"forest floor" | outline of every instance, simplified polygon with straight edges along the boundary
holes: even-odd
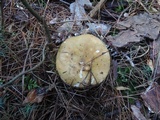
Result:
[[[106,0],[79,0],[75,2],[74,0],[28,0],[29,5],[36,14],[23,4],[25,0],[1,0],[0,39],[0,120],[86,120],[156,120],[160,119],[160,45],[160,0]],[[56,55],[61,44],[64,41],[69,37],[81,35],[82,34],[91,34],[101,39],[109,50],[112,57],[110,71],[105,81],[96,86],[87,87],[83,89],[74,88],[64,83],[56,70]]]

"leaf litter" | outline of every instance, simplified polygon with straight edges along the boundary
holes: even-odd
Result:
[[[86,23],[86,24],[88,27],[88,32],[94,34],[96,33],[94,32],[96,32],[101,35],[103,36],[107,35],[107,32],[108,34],[111,28],[111,25],[107,24],[95,23]]]
[[[72,30],[75,25],[80,28],[80,33],[83,34],[90,33],[94,34],[98,34],[102,36],[104,36],[108,34],[111,28],[111,25],[103,23],[104,24],[100,23],[92,22],[93,21],[91,17],[90,19],[90,15],[89,17],[86,12],[85,7],[86,6],[90,8],[92,8],[92,3],[88,0],[76,0],[75,2],[71,3],[69,9],[70,7],[70,10],[71,16],[70,16],[65,20],[59,21],[63,23],[57,30],[57,32],[62,33],[65,31],[69,31],[68,32]],[[51,24],[55,24],[57,20],[57,18],[52,19],[49,23]],[[89,22],[85,22],[83,26],[82,27],[82,22],[84,22],[85,21],[91,21]]]
[[[117,29],[123,30],[114,36],[108,36],[107,39],[111,42],[114,47],[122,47],[122,48],[132,43],[139,42],[140,42],[147,39],[146,38],[150,40],[150,49],[151,47],[150,53],[151,59],[148,60],[148,65],[151,69],[153,74],[154,71],[155,76],[153,77],[158,77],[160,74],[160,29],[160,17],[159,19],[160,14],[156,14],[152,15],[147,13],[142,13],[144,14],[139,14],[134,16],[128,17],[126,20],[118,22],[117,25]],[[146,90],[141,96],[145,104],[149,111],[154,113],[156,114],[160,114],[160,107],[159,109],[160,103],[160,85],[159,85],[152,80],[153,84],[148,87],[151,89],[146,89]],[[141,112],[139,108],[134,105],[131,105],[131,107],[133,114],[133,119],[142,120],[147,120]]]
[[[159,85],[155,82],[149,86],[147,90],[146,88],[146,90],[141,96],[144,101],[146,106],[150,112],[158,114],[160,114],[160,85]]]
[[[118,35],[113,36],[109,36],[108,39],[108,40],[112,42],[113,46],[118,47],[122,47],[128,44],[128,43],[135,42],[139,42],[143,40],[145,39],[143,38],[149,38],[153,40],[156,40],[159,34],[160,28],[159,14],[157,15],[152,15],[147,13],[143,13],[134,16],[128,17],[126,20],[118,22],[117,24],[122,26],[126,28],[128,30],[124,30],[117,34]]]
[[[114,80],[112,73],[112,68],[110,75],[104,83],[97,87],[92,89],[82,90],[82,91],[73,89],[61,82],[53,67],[50,62],[50,51],[46,50],[47,54],[47,58],[43,63],[42,67],[36,69],[36,70],[26,74],[41,79],[34,79],[39,83],[40,88],[29,91],[25,89],[25,94],[27,91],[27,95],[24,100],[23,93],[21,93],[21,80],[15,80],[13,88],[7,87],[7,95],[12,96],[3,104],[12,104],[14,100],[19,107],[21,107],[22,102],[36,105],[38,109],[34,109],[32,114],[31,114],[33,118],[42,120],[47,118],[52,119],[77,119],[75,118],[84,119],[109,119],[113,118],[120,119],[125,119],[130,118],[130,114],[134,114],[134,117],[139,117],[140,115],[142,119],[144,114],[141,109],[134,106],[132,100],[130,103],[130,96],[128,96],[132,91],[132,87],[127,84],[128,80],[130,83],[134,78],[134,82],[141,84],[148,81],[149,77],[146,78],[139,75],[142,73],[140,68],[145,64],[146,56],[148,59],[148,52],[144,56],[142,52],[138,52],[144,49],[145,52],[145,47],[137,51],[131,49],[134,45],[134,49],[138,48],[134,43],[141,45],[140,43],[144,41],[148,38],[150,42],[155,41],[154,45],[151,44],[153,50],[151,54],[153,56],[153,65],[149,65],[155,70],[155,67],[157,67],[157,72],[159,67],[155,62],[158,57],[157,51],[159,50],[157,45],[159,40],[157,40],[157,36],[159,29],[159,23],[160,19],[158,15],[153,15],[146,13],[142,13],[137,15],[128,17],[123,21],[118,22],[117,25],[123,26],[123,30],[117,27],[120,31],[117,35],[114,36],[104,37],[104,42],[111,42],[118,52],[126,55],[126,57],[118,55],[118,59],[113,58],[117,63],[116,68],[122,67],[127,68],[127,72],[122,77],[125,82],[121,85]],[[94,18],[90,18],[87,16],[90,11],[85,9],[85,4],[90,0],[76,0],[70,10],[70,14],[68,14],[69,10],[69,6],[67,12],[61,11],[57,13],[53,11],[59,10],[54,8],[57,4],[51,5],[53,10],[51,11],[47,11],[48,18],[46,18],[49,24],[51,32],[55,35],[53,41],[54,42],[58,39],[63,41],[68,37],[76,33],[80,34],[84,33],[91,33],[95,35],[99,34],[105,36],[111,32],[115,27],[105,22]],[[20,16],[17,15],[18,18],[13,18],[8,16],[5,21],[17,21],[13,26],[14,30],[10,33],[18,33],[18,36],[12,37],[7,39],[12,51],[17,54],[16,58],[22,61],[22,62],[16,62],[10,57],[12,52],[8,53],[7,52],[8,58],[5,58],[5,62],[2,60],[2,73],[3,81],[6,82],[8,81],[10,77],[14,76],[20,72],[23,66],[23,59],[26,54],[26,50],[23,42],[20,30],[26,34],[28,30],[33,32],[32,39],[26,37],[28,44],[34,41],[34,48],[29,55],[29,60],[27,60],[26,69],[31,67],[35,64],[39,62],[41,53],[41,46],[43,46],[44,39],[44,35],[41,28],[39,24],[35,24],[35,21],[32,15],[33,22],[28,23],[26,27],[25,23],[22,30],[21,26],[20,19],[24,22],[28,22],[28,19],[30,19],[30,15],[25,11],[20,11],[21,13],[17,12]],[[54,90],[49,92],[43,91],[44,86],[47,86],[53,82],[56,83]],[[133,68],[137,68],[138,73],[133,75],[132,70],[127,74],[128,70]],[[22,114],[16,112],[16,114],[12,116],[18,118],[22,118]],[[126,58],[131,59],[131,62],[136,64],[133,66],[126,62]],[[143,89],[135,91],[134,92],[138,94],[146,88],[142,85]],[[14,110],[10,107],[6,106],[8,112]],[[138,55],[143,57],[138,57],[138,62],[134,60]],[[23,16],[23,12],[27,14],[29,18]],[[128,45],[132,45],[131,48],[124,47]],[[46,71],[54,71],[51,73],[46,73]],[[125,96],[122,94],[126,92],[128,94]],[[57,53],[51,51],[52,55]],[[135,100],[137,96],[133,94]],[[7,15],[7,11],[11,12],[9,8],[6,12]],[[154,99],[157,96],[152,95]],[[157,75],[152,79],[156,79]],[[45,106],[42,110],[41,106]],[[32,118],[28,115],[28,119]],[[142,100],[147,101],[145,98]],[[89,2],[91,8],[93,8]],[[132,111],[129,111],[131,107]],[[148,105],[151,106],[156,106],[154,105]],[[9,22],[8,26],[11,24]],[[59,47],[59,44],[56,46]],[[119,73],[116,74],[119,76]],[[57,5],[61,6],[61,4]],[[18,27],[18,29],[14,29]],[[14,104],[12,107],[14,108]],[[125,109],[127,106],[127,110]],[[9,113],[5,113],[8,115]],[[75,12],[80,11],[77,13]],[[25,19],[20,18],[22,17]]]
[[[75,0],[75,2],[71,3],[70,6],[70,12],[72,13],[72,17],[74,21],[75,21],[77,25],[81,25],[81,22],[80,21],[84,20],[88,20],[88,17],[84,8],[85,5],[91,7],[92,7],[92,3],[88,0]]]

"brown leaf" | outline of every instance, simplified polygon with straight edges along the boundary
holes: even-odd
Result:
[[[36,88],[38,89],[34,89],[30,91],[27,95],[27,96],[23,102],[23,104],[30,103],[40,103],[43,99],[44,95],[46,92],[47,91],[43,88]]]
[[[142,13],[144,14],[141,14],[129,17],[127,20],[119,22],[118,24],[119,24],[128,28],[130,27],[131,28],[142,36],[147,37],[154,40],[158,37],[160,29],[160,23],[158,19],[159,19],[159,15],[155,16],[157,15],[151,15],[147,13]]]
[[[125,30],[121,32],[117,35],[112,37],[113,36],[109,36],[108,39],[114,45],[112,46],[118,47],[122,47],[127,44],[131,42],[138,42],[142,40],[143,40],[144,37],[147,37],[154,40],[157,39],[158,35],[159,35],[160,27],[159,15],[151,15],[147,13],[142,13],[144,14],[141,14],[129,17],[128,18],[127,20],[119,22],[117,26],[121,26],[120,25],[127,28],[132,28],[132,32],[131,30]]]
[[[120,32],[118,35],[111,37],[113,36],[108,36],[107,39],[112,42],[112,45],[118,47],[123,47],[123,46],[128,44],[130,42],[137,42],[141,41],[142,37],[139,35],[140,34],[135,31],[128,30]]]
[[[158,83],[153,83],[153,84],[149,90],[147,88],[146,92],[144,92],[141,96],[144,101],[146,106],[151,112],[156,113],[160,113],[160,85],[156,84]]]

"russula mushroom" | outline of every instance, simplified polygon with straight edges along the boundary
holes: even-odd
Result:
[[[92,35],[88,34],[78,36],[69,38],[64,41],[61,45],[58,51],[56,59],[56,68],[62,80],[69,85],[74,86],[72,87],[77,87],[81,88],[86,87],[92,85],[96,85],[100,83],[105,80],[105,79],[108,74],[110,67],[110,55],[108,50],[103,42],[98,38]]]

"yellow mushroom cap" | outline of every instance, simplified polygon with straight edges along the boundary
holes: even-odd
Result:
[[[105,80],[105,79],[108,74],[110,67],[110,55],[108,50],[103,42],[98,38],[94,36],[89,34],[84,34],[86,35],[82,35],[74,37],[69,38],[64,41],[61,45],[58,51],[56,59],[56,68],[62,80],[69,85],[74,86],[72,87],[77,87],[81,88],[86,87],[92,85],[96,85],[100,83]]]

